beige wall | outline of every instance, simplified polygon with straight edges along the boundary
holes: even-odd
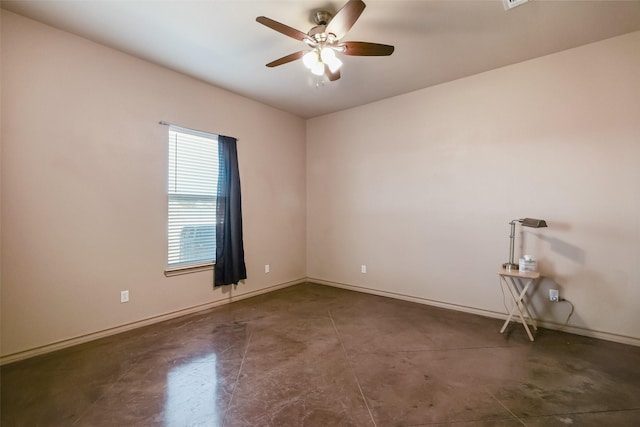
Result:
[[[4,356],[209,303],[228,301],[230,297],[259,291],[305,278],[305,207],[305,124],[304,120],[102,46],[2,10],[2,352]],[[158,120],[237,137],[243,195],[245,250],[249,279],[235,289],[212,289],[212,271],[166,278],[163,273],[166,262],[166,153],[167,127],[158,125]],[[130,303],[119,303],[120,290],[130,290]],[[272,268],[268,275],[263,272],[266,263]]]
[[[548,304],[548,288],[555,287],[576,306],[568,330],[640,345],[640,32],[623,36],[307,121],[307,276],[331,283],[492,315],[505,312],[496,270],[508,257],[509,220],[528,216],[548,220],[549,229],[526,229],[518,235],[518,254],[534,254],[546,278],[536,292],[535,311],[549,326],[557,327],[566,320],[571,308],[565,303]],[[360,265],[366,264],[369,272],[361,274]]]
[[[546,303],[546,289],[556,287],[577,306],[568,330],[640,345],[640,154],[640,33],[635,33],[312,120],[301,119],[2,10],[1,300],[2,350],[4,360],[54,347],[56,342],[94,336],[161,316],[231,300],[309,277],[333,284],[496,316],[505,311],[495,269],[508,257],[508,220],[525,216],[547,218],[550,228],[519,233],[518,245],[538,258],[546,278],[537,290],[536,313],[552,327],[565,321],[569,306]],[[163,276],[166,254],[165,127],[156,124],[160,120],[237,137],[243,189],[245,245],[249,279],[236,289],[211,289],[212,271],[168,278]],[[132,301],[120,305],[119,292],[129,289]],[[263,273],[268,262],[272,273]]]

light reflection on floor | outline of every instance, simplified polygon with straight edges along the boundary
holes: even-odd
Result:
[[[165,426],[180,426],[193,425],[195,421],[201,422],[206,418],[208,426],[220,426],[221,421],[217,406],[217,387],[216,354],[211,354],[206,356],[193,359],[171,369],[167,375],[167,388],[165,408]]]
[[[594,426],[640,426],[640,348],[539,328],[533,343],[517,322],[501,335],[502,320],[313,284],[306,284],[278,290],[196,314],[153,325],[0,367],[0,424],[4,426],[186,427],[285,426],[487,426]]]

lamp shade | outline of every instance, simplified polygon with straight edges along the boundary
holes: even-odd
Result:
[[[534,228],[540,228],[547,227],[547,224],[545,220],[536,219],[530,218],[523,218],[525,219],[520,220],[522,226],[524,226]]]

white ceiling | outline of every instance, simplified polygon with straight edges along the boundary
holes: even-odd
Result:
[[[318,8],[336,12],[346,1],[304,0],[208,0],[136,1],[2,0],[3,8],[153,62],[305,118],[317,116],[401,94],[640,29],[640,0],[615,1],[535,0],[505,12],[501,0],[442,1],[422,0],[365,0],[367,8],[343,40],[364,41],[394,45],[396,49],[391,57],[343,57],[342,79],[316,87],[316,78],[298,61],[273,68],[264,67],[270,61],[305,48],[304,44],[257,23],[254,18],[263,15],[305,32],[312,28],[311,13]]]

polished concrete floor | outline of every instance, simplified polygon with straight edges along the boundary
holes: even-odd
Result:
[[[433,425],[483,426],[640,426],[640,348],[541,329],[533,343],[528,340],[521,325],[512,324],[504,336],[498,332],[502,321],[412,303],[312,284],[304,284],[96,341],[3,367],[1,373],[1,426],[408,426]]]

